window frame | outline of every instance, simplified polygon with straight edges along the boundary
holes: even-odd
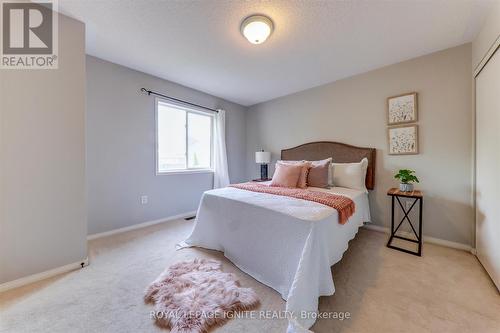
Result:
[[[211,112],[203,111],[193,107],[189,107],[175,103],[160,97],[156,97],[154,100],[155,104],[155,174],[158,176],[164,175],[187,174],[214,173],[214,144],[215,140],[214,136],[215,132],[215,115]],[[164,171],[159,171],[159,142],[158,138],[159,134],[158,127],[158,108],[160,103],[185,111],[186,123],[186,133],[185,137],[186,145],[185,153],[186,159],[185,169],[175,169]],[[210,131],[210,168],[188,168],[189,163],[188,159],[189,153],[188,137],[189,125],[188,117],[190,113],[208,116],[211,122]]]

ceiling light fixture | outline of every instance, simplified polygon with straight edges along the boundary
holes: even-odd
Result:
[[[250,43],[255,44],[260,44],[266,41],[268,37],[269,37],[273,30],[273,23],[269,17],[261,15],[251,15],[243,20],[241,27],[241,33]]]

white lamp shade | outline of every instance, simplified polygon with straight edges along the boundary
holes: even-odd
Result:
[[[271,153],[269,152],[260,151],[255,153],[255,157],[256,163],[265,164],[270,163],[271,161]]]

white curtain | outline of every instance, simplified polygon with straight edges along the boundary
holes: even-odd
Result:
[[[225,131],[225,110],[219,109],[215,117],[215,127],[214,150],[215,155],[214,158],[214,179],[213,184],[214,188],[220,188],[228,186],[230,184],[228,171],[227,158],[226,148]]]

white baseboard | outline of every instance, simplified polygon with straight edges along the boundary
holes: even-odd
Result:
[[[28,276],[11,281],[1,284],[0,285],[0,293],[3,292],[26,285],[42,280],[64,273],[81,268],[89,264],[88,257],[80,261],[72,263],[62,266],[46,271]]]
[[[173,216],[155,220],[144,222],[137,224],[104,232],[90,235],[87,236],[87,240],[92,240],[117,234],[134,230],[143,228],[149,226],[155,225],[161,223],[177,219],[184,218],[196,215],[196,211],[191,211],[193,212],[189,212]]]
[[[0,285],[0,293],[9,290],[16,288],[42,280],[80,268],[82,268],[82,262],[86,267],[89,263],[88,257],[83,260],[59,267],[43,272],[21,278],[1,284]],[[105,232],[95,234],[87,236],[87,240],[90,240],[108,236],[125,232],[138,229],[157,224],[177,219],[193,216],[197,213],[193,211],[177,215],[156,220],[146,222],[122,228],[112,230]]]
[[[469,245],[464,244],[456,242],[449,241],[437,238],[427,236],[423,236],[423,241],[429,243],[438,245],[452,248],[467,251],[473,253],[473,248]],[[389,234],[390,232],[390,228],[371,224],[365,224],[364,227],[368,229]],[[408,232],[403,231],[399,232],[398,230],[398,234],[407,237],[413,234]]]

